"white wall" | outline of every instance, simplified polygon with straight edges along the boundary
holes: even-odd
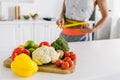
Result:
[[[8,2],[2,2],[2,17],[9,18],[14,18],[14,9],[15,5],[20,5],[21,13],[21,15],[25,15],[30,13],[30,12],[34,13],[38,13],[39,15],[39,17],[50,17],[59,18],[59,17],[62,7],[63,0],[34,0],[34,3],[22,3]]]

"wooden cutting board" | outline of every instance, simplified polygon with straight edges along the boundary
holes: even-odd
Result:
[[[69,74],[75,71],[76,60],[75,62],[74,60],[74,63],[72,67],[67,70],[64,70],[58,67],[54,64],[51,63],[40,66],[38,66],[38,71],[43,72],[57,73],[60,74]],[[5,59],[3,63],[4,67],[10,68],[11,63],[12,61],[11,57],[7,57],[9,58]]]

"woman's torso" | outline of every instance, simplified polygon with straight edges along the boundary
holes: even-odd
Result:
[[[65,0],[66,10],[66,12],[65,17],[71,19],[81,21],[88,21],[94,10],[94,4],[95,0]]]
[[[66,12],[65,17],[69,19],[80,21],[88,21],[92,14],[94,10],[95,4],[95,0],[65,0],[66,10]],[[62,33],[67,35],[74,36],[84,35],[87,33],[82,32],[80,29],[80,27],[83,25],[78,25],[80,26],[76,26],[68,28],[63,28]]]

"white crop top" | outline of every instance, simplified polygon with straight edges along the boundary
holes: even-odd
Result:
[[[66,10],[65,17],[71,19],[81,21],[85,21],[89,20],[89,19],[92,14],[94,10],[94,0],[65,0]]]

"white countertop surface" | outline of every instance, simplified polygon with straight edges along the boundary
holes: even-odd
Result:
[[[76,69],[74,73],[70,74],[65,74],[67,75],[61,74],[48,73],[42,72],[38,72],[33,75],[30,77],[26,78],[22,78],[18,76],[17,76],[8,68],[3,67],[3,63],[2,65],[3,60],[7,58],[10,55],[13,48],[9,49],[11,50],[5,50],[0,49],[0,80],[120,80],[120,39],[115,39],[113,40],[103,40],[99,41],[81,42],[74,42],[69,44],[71,49],[71,51],[75,52],[77,55],[77,60]]]

